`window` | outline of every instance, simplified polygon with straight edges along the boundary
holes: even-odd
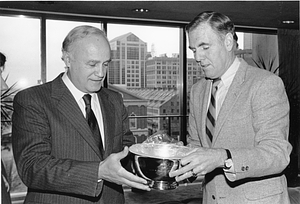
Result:
[[[136,129],[137,127],[137,118],[130,118],[129,121],[129,128],[132,129]],[[133,113],[131,113],[130,116],[137,116]]]
[[[127,58],[130,59],[139,59],[139,48],[133,47],[127,47]]]
[[[0,16],[0,29],[1,27],[0,38],[1,52],[6,56],[7,60],[5,65],[6,67],[3,73],[3,78],[7,78],[5,77],[8,76],[7,81],[8,86],[12,86],[16,82],[16,88],[23,89],[41,83],[41,72],[40,31],[40,20],[36,18],[24,17],[23,18],[15,17]]]

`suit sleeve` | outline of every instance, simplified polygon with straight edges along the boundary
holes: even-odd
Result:
[[[131,131],[129,125],[129,119],[127,110],[124,104],[123,105],[123,100],[121,96],[120,99],[120,104],[122,116],[122,120],[123,138],[123,142],[122,140],[123,148],[126,146],[128,146],[129,147],[135,143],[135,139],[132,132]],[[121,160],[121,164],[127,171],[132,172],[133,172],[131,154],[128,154],[126,157]]]
[[[197,111],[195,108],[195,98],[194,100],[195,95],[195,91],[199,89],[199,85],[197,84],[198,85],[194,85],[191,90],[190,97],[189,108],[190,106],[189,121],[188,131],[187,140],[187,144],[188,144],[193,147],[200,147],[202,146],[201,143],[197,129],[195,111]]]
[[[22,91],[17,94],[14,99],[13,127],[12,132],[12,141],[14,156],[16,162],[19,175],[22,180],[27,187],[34,189],[72,194],[92,196],[97,196],[100,194],[102,183],[97,183],[97,178],[99,161],[92,161],[77,160],[68,155],[66,150],[64,155],[57,157],[53,156],[57,150],[53,147],[51,138],[53,133],[55,133],[55,128],[49,125],[49,117],[46,112],[45,104],[41,106],[42,97],[34,92]],[[68,135],[60,135],[60,140],[70,140]],[[65,150],[73,148],[71,142],[67,142],[69,146],[64,146]],[[77,149],[78,155],[83,155],[82,149]],[[66,126],[58,121],[57,125]],[[65,129],[71,129],[68,125]]]
[[[121,98],[120,102],[121,100],[122,113],[122,117],[123,133],[123,147],[128,146],[128,147],[134,144],[135,142],[133,134],[130,129],[129,124],[129,119],[127,110],[123,103],[123,99]]]
[[[248,147],[230,148],[234,165],[235,172],[224,172],[229,180],[233,181],[245,178],[254,177],[261,177],[270,175],[279,174],[285,169],[289,162],[289,157],[292,147],[288,141],[289,125],[289,105],[284,86],[280,78],[274,75],[269,75],[260,81],[255,81],[255,83],[247,92],[251,97],[250,104],[244,104],[252,108],[248,111],[251,112],[249,119],[250,123],[245,125],[244,127],[239,127],[239,137],[242,138],[253,135],[254,140],[253,144],[249,143]],[[230,128],[234,129],[234,125],[238,125],[239,121]]]

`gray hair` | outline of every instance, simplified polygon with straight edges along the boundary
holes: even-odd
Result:
[[[107,40],[105,32],[98,28],[92,26],[84,25],[82,26],[78,26],[72,29],[65,38],[62,44],[62,51],[63,53],[62,60],[64,60],[64,53],[70,51],[70,48],[75,41],[76,43],[76,41],[92,35],[102,36],[106,38]]]
[[[234,24],[229,17],[223,14],[211,11],[204,11],[197,15],[186,27],[187,34],[196,28],[201,24],[206,23],[211,26],[212,29],[222,37],[224,37],[227,33],[231,33],[234,37],[236,37]]]

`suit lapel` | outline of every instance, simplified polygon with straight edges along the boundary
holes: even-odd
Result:
[[[235,105],[236,101],[238,97],[241,93],[241,90],[243,82],[244,82],[247,65],[243,60],[242,60],[238,70],[236,74],[228,91],[222,106],[220,110],[216,124],[215,132],[213,141],[213,145],[218,137],[222,127],[228,116],[231,112],[232,109]]]
[[[57,107],[63,116],[64,115],[67,119],[79,133],[83,139],[87,142],[100,158],[102,159],[100,153],[99,148],[96,144],[91,131],[78,105],[70,91],[68,89],[63,82],[61,78],[62,74],[60,76],[53,81],[52,96],[52,97],[57,99],[58,101]]]
[[[198,85],[199,86],[195,89],[196,91],[194,101],[194,107],[195,105],[194,111],[197,128],[198,134],[199,136],[203,135],[203,137],[199,137],[201,145],[205,147],[208,147],[212,144],[206,135],[206,117],[208,106],[207,108],[210,91],[210,81],[206,80],[203,79],[202,83]]]
[[[113,105],[110,101],[109,99],[109,95],[106,93],[104,88],[102,88],[100,92],[98,94],[99,101],[100,103],[103,120],[104,131],[105,143],[105,154],[104,156],[105,158],[112,152],[113,148],[113,136],[111,136],[115,131],[115,122],[114,124],[115,118],[115,110]]]

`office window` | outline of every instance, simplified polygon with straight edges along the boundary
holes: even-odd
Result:
[[[23,89],[37,85],[41,83],[41,62],[40,55],[41,57],[40,44],[40,20],[36,18],[31,18],[27,16],[18,17],[0,16],[0,26],[1,30],[0,35],[0,52],[6,56],[5,68],[2,73],[2,77],[6,80],[7,85],[10,87],[15,84],[12,90]],[[27,191],[27,187],[22,182],[18,175],[14,160],[10,141],[11,133],[11,125],[2,126],[2,119],[1,121],[1,158],[8,176],[10,187],[10,194],[13,194]]]
[[[133,47],[128,47],[127,50],[127,58],[130,59],[139,59],[139,48]]]
[[[17,83],[15,88],[22,89],[39,84],[41,81],[41,71],[40,32],[40,20],[36,18],[24,17],[16,17],[0,16],[0,26],[1,30],[0,35],[0,51],[6,56],[6,60],[5,69],[2,75],[4,79],[7,77],[7,82],[8,86],[12,86],[15,83]]]

